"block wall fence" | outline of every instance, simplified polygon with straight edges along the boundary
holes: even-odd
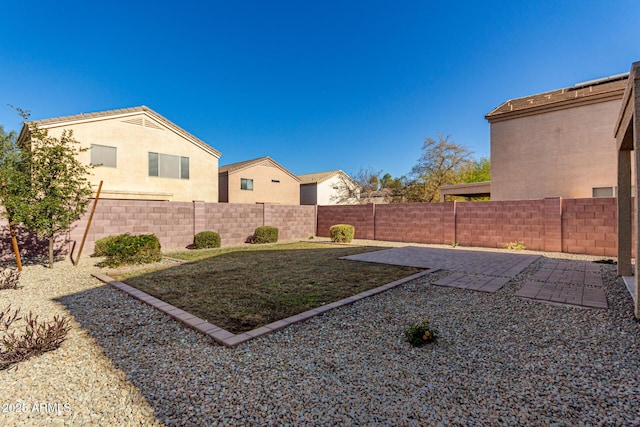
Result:
[[[617,256],[617,210],[615,198],[566,199],[559,198],[549,198],[540,200],[424,203],[348,206],[318,206],[317,236],[328,237],[331,224],[348,223],[355,226],[355,238],[420,243],[450,244],[456,241],[462,246],[501,248],[508,242],[523,242],[527,249],[582,254],[609,256]]]
[[[328,238],[330,225],[347,223],[355,226],[356,238],[417,243],[450,244],[457,241],[461,246],[502,248],[507,242],[523,242],[527,249],[607,256],[617,256],[616,198],[569,199],[548,198],[539,200],[471,202],[420,203],[379,205],[317,206],[209,203],[199,202],[178,202],[104,199],[99,201],[82,255],[91,255],[96,240],[106,236],[125,233],[138,234],[153,233],[160,239],[163,249],[182,249],[192,243],[194,234],[206,230],[217,231],[221,236],[223,245],[245,242],[258,226],[271,225],[280,228],[280,240],[305,239],[315,235]],[[89,210],[57,244],[59,251],[77,251],[89,217]],[[47,243],[18,230],[21,253],[27,256],[37,253],[46,254]],[[0,226],[0,254],[4,259],[12,255],[6,219]]]
[[[93,253],[95,241],[103,237],[124,233],[139,234],[155,234],[159,239],[163,249],[183,249],[192,244],[194,235],[200,231],[211,230],[219,233],[223,244],[243,243],[254,231],[257,226],[270,225],[278,227],[280,240],[297,239],[306,239],[315,234],[315,206],[208,203],[200,202],[180,202],[102,199],[98,202],[83,250],[83,257]],[[93,204],[92,200],[86,214],[72,226],[71,231],[65,236],[61,236],[56,246],[58,253],[70,252],[77,253],[88,221],[90,211]],[[21,253],[27,256],[38,253],[42,254],[46,253],[47,243],[19,230],[18,234]],[[7,223],[3,218],[0,239],[0,257],[5,258],[13,257]]]

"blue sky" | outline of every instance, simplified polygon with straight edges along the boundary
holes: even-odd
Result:
[[[20,128],[20,120],[7,103],[30,110],[35,119],[146,105],[222,152],[221,165],[268,155],[296,174],[338,169],[353,173],[361,169],[382,170],[396,176],[408,174],[418,158],[425,137],[437,137],[439,131],[471,149],[476,157],[489,156],[489,126],[483,116],[506,100],[572,85],[582,81],[627,72],[634,61],[640,61],[640,1],[615,1],[387,1],[234,1],[130,2],[39,1],[3,3],[0,30],[0,122],[7,130]]]

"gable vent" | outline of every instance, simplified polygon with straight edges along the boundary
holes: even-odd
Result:
[[[127,120],[122,121],[125,123],[141,126],[144,126],[143,121],[143,119],[140,115],[139,117],[135,117]]]
[[[145,127],[147,127],[152,128],[160,130],[165,130],[155,122],[146,118],[144,119]]]
[[[131,124],[144,127],[151,128],[159,130],[164,130],[164,128],[159,125],[155,122],[147,118],[142,116],[138,116],[130,119],[124,120],[122,121],[125,123]]]

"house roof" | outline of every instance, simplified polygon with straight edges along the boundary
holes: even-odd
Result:
[[[68,125],[99,120],[104,118],[119,117],[124,117],[143,113],[161,123],[174,132],[184,137],[213,155],[219,158],[221,153],[208,144],[193,135],[148,107],[143,105],[135,107],[87,113],[30,121],[39,127],[44,128],[57,127],[61,125]],[[27,137],[28,129],[28,123],[24,123],[18,140],[22,140]]]
[[[563,109],[575,104],[586,104],[609,101],[622,98],[627,82],[629,73],[625,73],[580,83],[572,86],[534,95],[508,100],[487,114],[485,118],[490,122],[527,115]]]
[[[335,176],[336,175],[341,173],[348,177],[342,170],[331,170],[333,171],[319,172],[306,174],[298,175],[302,185],[307,184],[315,184],[320,183]]]
[[[220,166],[218,167],[219,174],[226,174],[233,173],[255,166],[267,164],[278,168],[289,175],[297,181],[301,181],[298,177],[285,168],[280,164],[268,156],[258,158],[244,161]]]

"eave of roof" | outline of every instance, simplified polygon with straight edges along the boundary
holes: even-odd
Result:
[[[164,117],[147,106],[141,106],[88,113],[84,113],[73,115],[31,121],[23,124],[18,141],[22,141],[26,138],[29,130],[28,125],[32,122],[39,127],[44,129],[93,121],[107,118],[120,117],[124,117],[140,113],[144,113],[161,123],[174,132],[191,141],[198,146],[219,159],[222,153],[211,146]]]
[[[485,116],[489,122],[493,122],[559,110],[580,105],[585,105],[622,99],[629,74],[621,74],[610,78],[589,82],[547,92],[509,100],[500,105]]]
[[[342,173],[349,178],[342,170],[331,170],[333,171],[320,172],[305,174],[297,175],[303,185],[308,184],[317,184],[325,181],[333,177],[338,174]]]
[[[255,166],[266,163],[270,163],[290,176],[297,181],[300,182],[300,179],[294,174],[277,162],[268,156],[258,158],[230,164],[219,166],[218,170],[219,174],[228,174],[237,172],[246,169],[250,167]]]

